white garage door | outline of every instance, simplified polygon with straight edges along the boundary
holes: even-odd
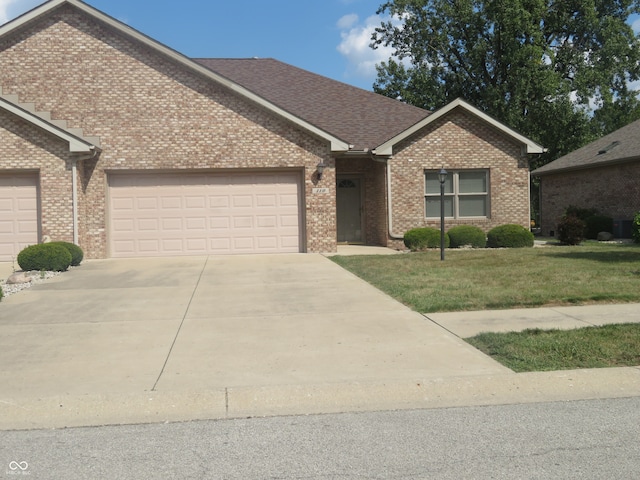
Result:
[[[0,261],[12,261],[24,247],[38,243],[38,219],[37,196],[37,175],[0,175]]]
[[[109,176],[110,212],[110,253],[113,257],[263,253],[281,253],[300,252],[301,223],[300,216],[300,174],[288,172],[269,173],[189,174],[141,174],[113,175]]]

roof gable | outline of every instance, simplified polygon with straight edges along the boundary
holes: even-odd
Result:
[[[533,171],[532,174],[538,176],[572,170],[601,167],[606,165],[632,161],[640,161],[640,119],[607,135],[545,165]]]
[[[100,150],[96,143],[59,126],[37,114],[29,111],[17,104],[0,95],[0,109],[16,116],[21,119],[67,143],[71,153],[92,153]]]
[[[348,143],[340,138],[299,117],[229,79],[218,74],[170,48],[79,0],[50,0],[0,27],[0,39],[9,35],[15,30],[31,22],[36,21],[64,5],[69,5],[116,30],[121,34],[143,44],[182,66],[203,76],[223,86],[249,101],[257,104],[303,129],[329,142],[333,151],[346,151],[350,148]]]
[[[460,108],[484,121],[495,129],[523,146],[525,153],[530,154],[539,154],[544,153],[545,149],[541,146],[527,138],[523,136],[461,99],[456,99],[442,108],[432,114],[379,146],[375,150],[376,155],[389,156],[393,155],[393,147],[439,119],[445,116],[455,109]]]

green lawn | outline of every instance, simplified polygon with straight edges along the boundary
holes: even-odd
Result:
[[[475,310],[599,303],[640,302],[640,244],[606,244],[595,242],[586,242],[578,246],[546,246],[538,248],[510,249],[447,250],[445,262],[441,262],[439,251],[383,256],[333,256],[332,260],[417,311],[423,313],[449,311]]]
[[[521,332],[499,333],[483,333],[465,340],[472,345],[514,371],[519,372],[628,366],[640,365],[640,324],[621,324],[599,327],[589,327],[565,331],[532,329]]]

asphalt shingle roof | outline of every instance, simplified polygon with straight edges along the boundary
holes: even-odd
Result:
[[[548,164],[533,171],[532,175],[543,175],[565,171],[595,167],[600,167],[605,165],[635,160],[640,160],[640,119],[628,125],[589,144],[553,161]]]
[[[207,59],[202,58],[193,60],[209,69],[244,87],[275,105],[319,128],[353,145],[355,150],[372,149],[405,130],[429,115],[429,111],[304,70],[273,59]]]

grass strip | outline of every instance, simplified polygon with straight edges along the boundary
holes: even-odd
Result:
[[[384,256],[333,256],[333,261],[420,313],[451,311],[460,311],[601,303],[640,302],[640,245],[634,244],[621,245],[586,242],[579,246],[554,246],[538,248],[510,249],[447,250],[446,260],[441,263],[439,251],[434,251]]]
[[[483,333],[464,340],[507,367],[517,372],[545,371],[630,366],[640,365],[640,324],[615,324],[599,327],[588,327],[571,330],[553,330],[531,329],[520,332],[498,333]]]

